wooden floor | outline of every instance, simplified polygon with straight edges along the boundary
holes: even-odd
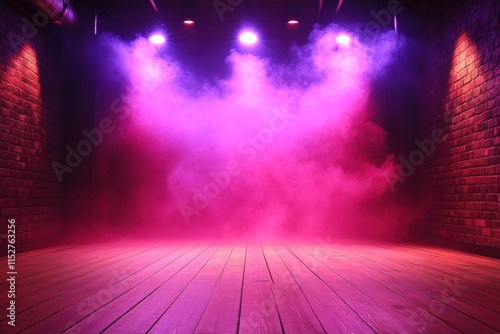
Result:
[[[269,243],[217,243],[206,241],[122,242],[90,245],[60,246],[17,255],[16,307],[17,311],[15,328],[7,325],[5,314],[0,323],[1,333],[218,333],[486,333],[500,333],[500,260],[427,246],[404,244],[334,244],[288,241]],[[0,308],[6,312],[8,287],[5,281],[1,285],[2,304]]]

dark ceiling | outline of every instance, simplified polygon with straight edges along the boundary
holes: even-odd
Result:
[[[375,20],[372,11],[378,12],[387,10],[388,5],[396,0],[343,0],[338,13],[335,12],[340,0],[323,0],[320,11],[320,0],[154,0],[159,13],[154,10],[150,0],[95,0],[95,8],[92,2],[79,3],[85,7],[88,20],[92,20],[96,11],[98,19],[98,33],[110,32],[127,40],[132,40],[139,36],[146,36],[161,24],[167,34],[169,53],[199,67],[215,67],[223,65],[229,50],[239,46],[235,42],[239,29],[248,24],[252,24],[260,34],[261,39],[259,55],[274,58],[281,61],[286,59],[289,48],[294,44],[302,45],[306,43],[309,35],[315,25],[322,27],[332,24],[365,26],[369,22]],[[404,9],[398,22],[403,29],[413,6],[418,0],[400,0],[400,6]],[[291,27],[286,23],[293,2],[295,4],[297,16],[300,22],[297,26]],[[229,5],[231,9],[224,12],[221,18],[214,6],[214,3]],[[185,14],[190,14],[196,22],[194,26],[187,26],[182,23]],[[385,28],[392,28],[392,23]]]
[[[260,30],[264,30],[268,39],[280,38],[287,33],[286,19],[293,3],[300,21],[298,29],[294,30],[298,40],[308,34],[314,24],[327,25],[331,23],[366,23],[374,19],[370,12],[377,12],[387,9],[388,4],[397,0],[343,0],[337,14],[336,9],[339,4],[339,0],[154,0],[160,14],[156,13],[149,0],[110,0],[102,1],[96,0],[100,31],[109,31],[129,39],[153,29],[160,19],[172,37],[183,35],[186,30],[182,23],[184,13],[191,13],[196,22],[195,26],[189,28],[198,35],[207,38],[222,38],[234,36],[234,28],[239,28],[243,23],[251,21]],[[226,5],[228,9],[221,16],[215,8],[217,3],[221,6]],[[401,7],[409,7],[414,0],[400,0]],[[321,1],[321,12],[319,10]]]

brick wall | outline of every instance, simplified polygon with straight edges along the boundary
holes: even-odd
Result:
[[[6,242],[5,238],[7,219],[15,218],[16,222],[16,249],[20,250],[42,246],[56,241],[61,229],[63,186],[56,178],[51,165],[54,160],[62,161],[64,152],[65,122],[65,97],[63,77],[64,61],[57,56],[54,33],[55,29],[49,25],[36,31],[27,29],[23,17],[30,18],[4,2],[0,2],[0,111],[0,177],[1,183],[0,196],[2,245]],[[2,247],[2,253],[6,247]]]
[[[500,207],[499,203],[500,147],[500,87],[500,35],[499,30],[500,2],[493,0],[474,1],[448,1],[440,2],[422,1],[419,10],[422,18],[423,38],[422,67],[418,93],[417,130],[419,139],[431,138],[432,130],[444,131],[443,143],[436,143],[435,152],[426,157],[425,163],[417,170],[419,183],[424,185],[429,204],[422,230],[426,235],[456,242],[485,246],[500,247]]]

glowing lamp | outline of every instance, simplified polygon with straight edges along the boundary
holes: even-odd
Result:
[[[291,25],[295,25],[299,23],[299,21],[295,19],[290,19],[287,23]]]
[[[350,37],[344,34],[343,34],[336,36],[336,42],[339,44],[346,46],[350,44]]]
[[[251,45],[256,43],[258,39],[256,35],[252,32],[247,31],[240,34],[239,38],[240,42],[244,44]]]
[[[161,45],[159,44],[164,44],[166,40],[164,36],[160,34],[154,34],[149,37],[149,41],[154,44]]]
[[[194,25],[195,22],[191,19],[185,19],[183,22],[184,24],[189,25]]]

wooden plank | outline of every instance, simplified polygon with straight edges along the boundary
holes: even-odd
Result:
[[[416,246],[393,244],[378,244],[373,247],[382,247],[393,253],[396,252],[401,255],[411,254],[412,259],[417,263],[421,263],[432,268],[456,274],[458,271],[463,278],[473,278],[477,282],[486,285],[500,292],[500,283],[498,279],[500,275],[500,260],[476,256],[472,254],[447,252],[440,251],[436,249],[430,250],[421,249]]]
[[[59,286],[49,289],[44,290],[36,294],[30,294],[26,295],[22,286],[17,289],[16,298],[16,310],[18,319],[22,320],[22,324],[18,324],[16,328],[28,327],[71,304],[80,303],[87,298],[91,301],[90,294],[100,291],[118,290],[112,287],[123,279],[130,275],[140,266],[151,263],[155,257],[160,258],[165,256],[165,250],[149,250],[151,251],[141,253],[134,257],[129,258],[123,263],[119,262],[102,267],[98,273],[85,274],[80,277]],[[0,324],[5,323],[7,319],[0,320]],[[144,255],[150,258],[146,261],[143,259]]]
[[[417,332],[419,329],[412,320],[409,312],[422,310],[427,316],[435,318],[429,325],[429,331],[433,333],[455,333],[459,332],[440,319],[436,318],[407,299],[395,293],[378,282],[369,277],[352,266],[353,258],[348,256],[338,256],[339,250],[335,250],[336,256],[325,256],[332,250],[324,246],[300,245],[301,253],[297,248],[293,248],[299,258],[312,262],[317,261],[327,267],[337,278],[333,280],[324,273],[321,266],[316,267],[315,272],[322,271],[320,277],[339,293],[342,299],[358,312],[376,332],[393,333]],[[352,288],[356,289],[369,299],[364,299]],[[313,260],[307,258],[304,253],[308,254]],[[375,314],[371,313],[375,309]]]
[[[281,333],[283,332],[276,304],[272,292],[272,288],[273,282],[266,264],[263,253],[262,246],[256,243],[252,243],[247,246],[243,291],[241,303],[241,315],[240,315],[238,332],[243,334],[252,333]],[[209,331],[204,332],[209,333]]]
[[[178,240],[178,245],[167,242],[165,247],[153,242],[122,242],[57,247],[19,254],[17,261],[21,269],[17,287],[17,319],[15,332],[40,333],[60,333],[69,327],[68,333],[143,333],[147,332],[204,333],[324,333],[359,333],[376,332],[385,333],[464,332],[499,333],[500,326],[499,260],[424,245],[402,244],[320,245],[301,242],[263,245],[238,243],[231,252],[232,245],[218,243],[210,247]],[[7,318],[0,320],[0,332],[8,332]],[[121,273],[121,277],[113,277],[113,272]],[[4,297],[0,306],[6,306]]]
[[[24,252],[18,253],[16,257],[21,258],[24,260],[28,260],[32,259],[35,261],[50,255],[51,253],[62,252],[66,252],[71,249],[74,249],[80,247],[79,245],[57,245],[59,246],[54,246],[40,249],[32,250]]]
[[[413,281],[405,285],[401,281],[401,277],[398,273],[391,275],[387,274],[387,270],[382,271],[388,275],[378,275],[374,272],[356,260],[351,263],[364,272],[369,271],[366,275],[373,278],[377,277],[379,282],[392,290],[409,299],[426,311],[441,319],[455,328],[463,332],[469,332],[475,329],[485,333],[491,333],[492,328],[482,322],[470,317],[454,307],[457,305],[449,302],[457,300],[448,296],[443,298],[441,292],[445,289],[453,287],[453,282],[446,283],[442,281],[434,285],[421,286],[418,281]],[[420,328],[427,326],[435,320],[435,318],[430,318],[423,312],[411,311],[412,321],[418,323]],[[386,259],[379,259],[377,251],[372,251],[370,254],[375,267],[383,268],[382,264],[386,263]],[[359,251],[353,251],[351,255],[356,255]],[[463,307],[468,303],[462,303]],[[461,294],[462,290],[457,293]]]
[[[415,294],[415,297],[422,298],[427,295],[430,299],[427,298],[423,305],[429,308],[435,309],[443,313],[443,319],[458,328],[464,323],[470,323],[467,317],[471,317],[479,322],[488,326],[492,329],[500,331],[500,321],[499,312],[493,311],[468,299],[463,297],[464,293],[468,288],[460,281],[445,281],[434,279],[429,275],[424,279],[415,277],[403,266],[398,270],[391,268],[398,266],[387,264],[386,259],[380,260],[373,256],[369,259],[353,253],[357,258],[355,262],[357,266],[364,266],[363,270],[368,271],[371,277],[377,277],[378,281],[390,287],[392,290],[402,292],[406,291]],[[469,326],[474,326],[477,322],[472,322]],[[500,311],[500,305],[497,304],[498,311]],[[450,313],[450,318],[444,319]]]
[[[264,255],[274,282],[272,289],[275,302],[277,306],[280,318],[285,332],[294,333],[325,333],[325,331],[313,310],[311,308],[306,298],[294,278],[270,245],[263,246]]]
[[[393,291],[412,300],[416,304],[458,329],[464,331],[468,329],[476,328],[483,333],[494,332],[500,332],[500,319],[499,314],[481,306],[459,299],[462,289],[466,289],[466,286],[457,285],[451,282],[439,285],[417,280],[411,276],[400,272],[389,272],[385,270],[381,272],[378,266],[361,258],[355,263],[368,275]],[[421,314],[412,314],[413,318],[418,319],[424,324],[428,321],[425,316]],[[491,328],[486,328],[475,321],[470,321],[470,317]]]
[[[398,258],[406,257],[409,262],[413,264],[417,264],[421,266],[425,266],[431,269],[455,276],[459,276],[466,280],[472,280],[478,284],[486,286],[490,289],[493,289],[496,295],[500,296],[500,283],[495,275],[488,275],[483,266],[469,264],[469,266],[464,266],[464,264],[467,260],[468,256],[465,253],[462,260],[450,260],[444,257],[440,257],[434,254],[430,253],[433,256],[425,256],[425,252],[420,255],[418,251],[408,252],[408,248],[402,247],[398,245],[395,245],[390,248],[385,248],[390,254]],[[478,272],[474,272],[473,270],[479,270]],[[500,260],[498,262],[500,266]]]
[[[215,251],[215,246],[206,249],[195,257],[194,254],[188,255],[191,261],[175,272],[170,272],[170,275],[164,277],[164,281],[143,298],[138,300],[134,303],[128,303],[125,311],[120,314],[116,311],[116,317],[105,326],[102,330],[110,333],[145,333],[161,315],[165,309],[182,291],[200,268]]]
[[[117,248],[112,252],[107,252],[108,256],[79,266],[66,266],[64,262],[60,263],[58,271],[54,274],[51,273],[34,276],[33,280],[22,280],[16,284],[21,288],[22,294],[18,299],[21,307],[18,312],[24,311],[27,307],[31,307],[47,300],[53,297],[53,291],[57,291],[59,295],[76,288],[81,287],[81,285],[99,278],[102,274],[108,272],[112,267],[112,271],[116,270],[122,264],[132,260],[142,254],[155,249],[148,245],[146,249],[137,247],[126,249]]]
[[[85,325],[96,319],[95,312],[119,297],[127,294],[133,297],[133,294],[128,294],[128,292],[135,288],[163,269],[172,266],[181,266],[192,258],[184,255],[200,252],[207,248],[201,246],[193,249],[192,245],[185,245],[185,246],[170,253],[165,254],[158,259],[153,260],[148,257],[143,257],[143,262],[139,265],[133,264],[134,271],[121,280],[114,280],[106,285],[95,285],[90,281],[88,285],[84,285],[80,290],[76,290],[55,299],[39,305],[27,311],[26,318],[31,320],[24,324],[22,329],[30,327],[26,332],[37,333],[61,332],[69,327],[76,328],[74,324],[81,323]],[[109,282],[110,278],[108,275],[107,279]],[[33,322],[31,319],[37,319]]]
[[[443,248],[438,246],[422,244],[396,244],[396,246],[422,253],[427,253],[432,254],[438,257],[442,260],[452,262],[456,264],[469,265],[477,266],[494,274],[500,274],[500,264],[499,266],[500,259],[465,252],[457,250]],[[386,244],[390,248],[393,244]]]
[[[485,307],[495,312],[499,312],[500,298],[496,290],[492,290],[486,285],[476,283],[472,276],[467,280],[458,274],[448,274],[434,268],[440,266],[436,264],[432,267],[423,264],[427,261],[415,262],[411,253],[404,254],[387,250],[381,251],[377,248],[370,247],[366,249],[357,248],[354,253],[358,256],[368,260],[372,260],[372,254],[377,254],[377,261],[381,266],[381,268],[385,267],[410,274],[414,277],[435,284],[442,284],[445,282],[459,280],[460,285],[466,285],[467,289],[461,291],[460,299],[468,300],[474,303]]]
[[[229,246],[221,246],[215,253],[203,266],[196,274],[186,287],[148,331],[148,334],[161,333],[193,333],[196,326],[199,321],[204,310],[207,306],[209,299],[226,264],[235,245]]]
[[[61,256],[65,256],[79,254],[85,254],[90,255],[89,252],[81,252],[85,249],[89,251],[93,250],[104,251],[110,248],[115,248],[121,245],[126,245],[125,241],[115,241],[113,242],[97,243],[77,245],[73,245],[59,246],[35,250],[27,252],[18,253],[17,259],[30,266],[37,266],[41,264],[40,261],[45,261],[50,264],[53,261],[58,261]]]
[[[49,276],[56,276],[60,272],[66,273],[70,267],[76,267],[84,265],[86,261],[95,261],[96,256],[106,257],[107,251],[112,251],[118,246],[114,243],[108,243],[106,247],[100,248],[104,245],[97,246],[94,248],[88,245],[82,248],[74,247],[56,252],[51,252],[50,254],[36,257],[31,261],[27,261],[25,257],[23,256],[16,257],[16,269],[18,273],[18,284],[29,284],[33,282],[39,281],[44,278],[37,278],[36,276],[40,274],[45,274]],[[1,286],[7,284],[6,282],[2,282]],[[128,246],[129,250],[135,248]]]
[[[179,296],[186,288],[190,282],[216,252],[219,246],[212,245],[201,252],[197,251],[191,252],[183,256],[183,261],[174,267],[170,266],[168,270],[160,272],[149,280],[142,283],[122,296],[97,311],[94,316],[95,320],[77,325],[79,329],[87,333],[109,332],[107,333],[146,333],[154,324],[161,315]]]
[[[329,272],[323,271],[323,277],[319,276],[314,267],[309,267],[292,253],[289,249],[284,246],[274,247],[276,252],[296,281],[327,333],[374,333],[374,331],[356,312],[353,308],[348,305],[338,294],[325,283],[326,276]]]
[[[246,246],[241,245],[236,245],[228,260],[220,277],[217,282],[209,301],[194,331],[196,333],[236,333],[238,328],[239,313],[242,291],[243,274],[247,267],[246,258]]]

